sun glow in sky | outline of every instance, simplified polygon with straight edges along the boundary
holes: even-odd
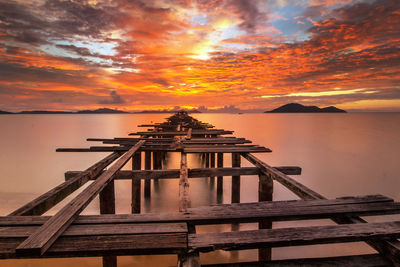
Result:
[[[56,110],[73,110],[106,107],[130,111],[150,109],[172,109],[176,106],[215,109],[227,106],[233,109],[266,110],[291,102],[324,106],[332,105],[351,110],[400,111],[400,1],[396,0],[213,0],[106,0],[101,1],[49,0],[0,0],[0,110],[14,111],[39,109]]]

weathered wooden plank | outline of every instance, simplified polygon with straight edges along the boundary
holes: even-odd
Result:
[[[261,173],[258,167],[236,167],[234,168],[198,168],[188,169],[189,178],[216,176],[248,175],[258,175]],[[118,171],[115,176],[114,180],[125,179],[145,179],[147,180],[155,178],[160,179],[179,178],[180,170],[178,169],[171,169],[169,170],[133,170],[135,171],[126,170]],[[283,166],[279,167],[273,167],[286,174],[295,175],[301,174],[301,168],[297,167],[290,166],[288,167]],[[80,171],[70,171],[65,173],[65,176],[67,180],[81,173]]]
[[[131,223],[158,222],[162,223],[171,222],[187,222],[193,224],[216,224],[229,223],[233,221],[238,222],[257,222],[262,219],[268,219],[274,221],[329,218],[336,215],[350,216],[359,215],[365,216],[370,215],[389,214],[400,213],[400,203],[394,203],[392,199],[378,195],[369,196],[342,198],[331,200],[313,200],[305,201],[301,200],[293,201],[269,201],[249,203],[223,204],[202,207],[190,208],[184,213],[134,214],[101,215],[103,216],[93,215],[79,216],[72,224],[92,224],[101,223],[105,224],[122,223]],[[45,216],[29,216],[25,217],[13,216],[2,216],[0,219],[0,226],[13,226],[42,225],[51,217]]]
[[[303,245],[322,244],[344,242],[353,242],[369,240],[396,238],[400,237],[400,220],[393,222],[356,224],[346,225],[324,226],[301,227],[255,230],[235,232],[229,232],[205,234],[189,234],[188,240],[190,248],[194,251],[200,251],[204,252],[222,249],[223,250],[253,249],[263,247],[277,247]]]
[[[166,234],[149,234],[117,235],[85,236],[64,236],[57,239],[56,242],[39,258],[70,257],[88,257],[114,255],[118,256],[127,255],[145,255],[168,254],[176,254],[187,248],[187,233],[168,233]],[[32,258],[39,257],[39,255],[27,255],[15,254],[15,247],[21,242],[22,238],[9,238],[0,241],[0,258]]]
[[[316,258],[295,259],[281,260],[249,262],[228,263],[220,264],[203,264],[202,267],[253,267],[257,266],[274,267],[281,267],[285,266],[287,267],[308,266],[312,267],[314,266],[337,267],[335,266],[358,267],[362,266],[365,267],[384,267],[391,266],[391,262],[388,261],[378,254],[365,254],[367,255],[343,256],[336,257]]]
[[[106,157],[84,171],[75,176],[71,179],[59,185],[18,209],[14,211],[10,214],[11,216],[22,215],[40,215],[47,211],[73,192],[81,186],[91,179],[95,179],[102,171],[106,167],[121,155],[117,153],[112,153]]]
[[[42,255],[54,242],[57,238],[72,222],[79,214],[90,202],[112,179],[116,172],[122,168],[125,164],[145,141],[141,141],[136,145],[134,146],[119,159],[96,180],[76,197],[66,206],[44,224],[40,228],[17,247],[16,253],[32,255]]]
[[[187,158],[186,153],[181,153],[180,177],[179,182],[179,211],[182,212],[186,212],[189,206],[190,206],[189,189],[188,173],[187,162]]]
[[[186,223],[128,223],[104,224],[98,223],[100,224],[72,224],[66,231],[61,234],[61,236],[89,236],[112,235],[146,234],[178,233],[184,233],[188,232]],[[1,227],[0,238],[22,238],[27,237],[34,233],[40,226],[17,226],[15,227]]]
[[[243,153],[242,156],[259,168],[268,175],[272,175],[272,179],[276,180],[292,191],[294,193],[303,199],[323,199],[324,197],[310,189],[286,175],[270,166],[264,162],[254,156],[255,155]]]
[[[96,139],[92,139],[90,140],[101,141],[105,144],[111,144],[130,145],[134,144],[141,140],[145,139],[147,141],[147,145],[145,146],[167,145],[173,142],[173,140],[169,138],[166,141],[167,138],[137,138],[137,140],[117,140],[111,139],[107,140],[103,139],[101,140]],[[251,141],[242,139],[238,140],[229,139],[227,140],[217,140],[213,141],[209,140],[207,140],[211,138],[205,138],[201,140],[196,140],[192,141],[187,139],[182,141],[183,144],[188,145],[218,145],[225,144],[229,145],[236,144],[240,144],[251,143]]]
[[[183,136],[187,135],[187,131],[173,131],[169,132],[165,131],[156,132],[152,132],[148,131],[150,132],[141,132],[131,133],[128,135],[134,135],[153,136]],[[215,135],[232,134],[233,132],[234,131],[218,130],[210,130],[204,131],[194,131],[192,132],[192,136],[196,135],[200,135],[211,134]]]
[[[233,147],[229,148],[225,148],[221,146],[221,147],[208,148],[204,148],[198,147],[200,148],[184,148],[184,152],[187,153],[216,153],[220,152],[225,153],[255,153],[268,152],[272,152],[270,149],[262,147],[246,147],[242,148],[238,147],[238,148]]]

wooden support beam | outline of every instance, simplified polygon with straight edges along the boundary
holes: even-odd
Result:
[[[18,209],[9,214],[11,216],[41,215],[42,214],[54,206],[88,181],[97,177],[103,170],[106,167],[121,155],[118,153],[114,152],[98,162],[84,171],[75,176],[71,179],[59,185]]]
[[[232,176],[232,180],[231,201],[233,203],[240,203],[240,176],[238,175],[234,175],[236,176]],[[241,163],[240,156],[240,154],[236,153],[232,153],[232,167],[240,167]]]
[[[300,183],[270,166],[253,155],[247,153],[243,153],[242,156],[252,163],[267,175],[271,175],[273,179],[279,182],[301,198],[306,200],[317,199],[324,199],[324,197]]]
[[[177,254],[187,248],[187,227],[185,223],[174,223],[160,224],[156,223],[146,224],[100,224],[94,225],[73,225],[58,238],[55,242],[40,258],[69,257],[87,257],[135,255],[152,254],[152,255],[167,254]],[[22,239],[35,230],[24,227],[16,236],[7,238],[7,242],[2,242],[0,249],[0,258],[24,258],[24,256],[15,253],[15,249]],[[101,215],[106,217],[115,215]]]
[[[273,180],[271,177],[264,174],[260,174],[259,177],[259,202],[268,201],[273,201]],[[258,255],[259,261],[264,261],[273,259],[272,258],[272,249],[270,248],[262,248],[258,250]],[[259,229],[272,229],[272,221],[270,220],[265,219],[259,221]]]
[[[151,180],[149,179],[145,179],[144,186],[144,196],[147,198],[149,198],[151,194]],[[151,153],[150,151],[146,151],[145,154],[145,170],[150,170],[151,168]]]
[[[84,225],[95,224],[118,224],[141,223],[165,223],[184,222],[194,225],[221,224],[255,222],[265,219],[273,221],[282,221],[305,220],[328,218],[336,216],[370,216],[400,213],[400,203],[396,202],[389,198],[379,195],[370,195],[372,196],[349,197],[341,198],[330,200],[318,200],[278,201],[268,202],[270,201],[247,203],[225,204],[192,208],[189,208],[186,213],[158,213],[109,215],[105,216],[91,215],[80,216],[74,221],[73,225],[84,224]],[[0,237],[8,237],[4,234],[10,229],[6,227],[24,226],[30,227],[42,225],[52,217],[49,216],[0,216],[0,227],[5,227],[8,229],[0,228]]]
[[[215,153],[210,153],[210,168],[215,168]],[[214,178],[214,176],[211,176],[211,178]]]
[[[241,155],[256,166],[267,175],[271,175],[272,178],[285,186],[290,190],[301,198],[307,200],[324,199],[326,198],[305,186],[270,166],[253,155],[246,153]],[[366,242],[368,244],[379,252],[383,256],[389,260],[395,265],[400,265],[400,241],[396,240],[392,241],[376,240],[370,240]],[[332,217],[331,219],[337,223],[341,224],[345,223],[366,223],[366,221],[361,218],[357,217],[347,217],[341,216],[339,217]]]
[[[184,152],[187,153],[212,153],[210,152],[216,153],[220,152],[227,153],[257,153],[272,152],[269,148],[261,147],[225,147],[222,145],[223,146],[205,147],[195,147],[191,148],[191,147],[184,148]]]
[[[190,206],[189,189],[188,173],[187,162],[187,157],[186,153],[181,152],[181,157],[180,175],[179,184],[179,211],[182,212],[186,212],[189,206]]]
[[[187,131],[173,131],[169,132],[165,131],[160,131],[162,132],[141,132],[131,133],[128,135],[134,135],[153,136],[183,136],[187,135]],[[231,134],[234,132],[232,131],[221,130],[215,129],[212,130],[208,130],[192,131],[192,136],[195,136],[207,134],[216,134],[220,135],[227,134]]]
[[[261,174],[260,168],[254,167],[236,167],[232,168],[228,167],[226,168],[198,168],[188,169],[189,174],[189,178],[207,177],[214,176],[220,176],[245,175],[257,175]],[[180,173],[180,169],[163,169],[161,170],[122,170],[117,172],[114,179],[116,180],[125,179],[145,179],[145,181],[152,179],[170,179],[179,178]],[[285,174],[294,175],[301,175],[301,168],[291,166],[287,167],[283,166],[277,167],[272,167],[278,170]],[[80,171],[69,171],[65,173],[66,180],[72,179],[72,178],[81,173]],[[150,166],[151,164],[147,165]]]
[[[375,240],[380,238],[387,239],[400,237],[400,222],[395,222],[372,223],[358,224],[351,224],[323,226],[297,227],[243,231],[200,234],[189,234],[189,246],[192,251],[207,252],[221,249],[226,250],[255,249],[262,247],[276,247],[295,246],[321,244]]]
[[[140,213],[141,209],[141,181],[140,179],[136,179],[132,177],[132,198],[131,209],[132,213]],[[132,160],[132,169],[135,170],[140,170],[141,168],[141,152],[137,152],[133,155]]]
[[[117,171],[121,169],[125,164],[133,155],[145,142],[142,140],[134,146],[119,159],[96,180],[84,190],[67,205],[53,216],[33,234],[29,237],[17,247],[16,251],[18,254],[29,255],[43,255],[46,251],[54,242],[68,227],[79,214],[90,202],[112,179]]]
[[[218,175],[217,178],[217,196],[222,196],[223,192],[223,177],[222,175]],[[223,168],[223,153],[217,153],[217,167],[219,168]]]
[[[158,152],[154,151],[152,152],[153,158],[153,170],[157,170],[158,168]]]
[[[205,153],[205,168],[209,168],[210,166],[210,153]]]
[[[192,128],[189,128],[187,132],[186,138],[184,139],[189,140],[192,138]]]
[[[100,214],[115,214],[115,196],[114,181],[110,181],[110,183],[99,193],[100,205]],[[115,256],[103,256],[102,259],[103,267],[116,267],[117,265],[117,257]]]

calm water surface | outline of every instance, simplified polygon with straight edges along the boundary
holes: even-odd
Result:
[[[296,165],[303,167],[303,174],[294,178],[328,198],[381,193],[400,201],[400,179],[398,179],[398,169],[400,154],[400,113],[356,113],[351,114],[196,114],[192,116],[217,127],[235,131],[235,136],[250,139],[253,143],[269,147],[274,152],[257,155],[263,160],[272,165]],[[162,122],[169,114],[147,114],[99,115],[0,115],[0,148],[0,215],[6,215],[32,199],[63,182],[64,172],[70,170],[83,170],[107,155],[106,153],[55,153],[56,147],[86,147],[97,144],[86,142],[86,138],[97,137],[105,138],[126,137],[129,132],[142,130],[135,125],[152,122]],[[273,249],[273,258],[314,257],[373,252],[369,247],[361,243],[342,244]],[[152,184],[152,195],[151,200],[142,202],[142,212],[164,212],[177,211],[178,203],[178,180],[161,180],[156,184]],[[0,266],[45,266],[56,265],[60,267],[73,265],[86,266],[101,266],[101,258],[84,258],[80,259],[19,260],[0,260]],[[190,193],[193,207],[212,204],[217,202],[214,184],[208,178],[190,179]],[[118,257],[119,266],[176,266],[176,256],[150,256]],[[218,252],[201,255],[201,263],[257,260],[257,252],[253,250],[237,252]],[[130,213],[130,181],[116,181],[116,213]],[[256,176],[242,176],[241,202],[257,201],[257,192],[258,180]],[[334,224],[327,220],[274,223],[275,228],[279,227]],[[292,193],[275,182],[274,200],[298,199]],[[198,227],[198,232],[231,231],[231,225],[219,225],[217,226]],[[224,182],[224,190],[223,203],[230,203],[230,177],[225,177]],[[168,168],[179,168],[179,154],[173,152],[168,159]],[[95,199],[82,214],[98,214],[98,199]],[[45,214],[54,214],[77,193],[75,193]],[[196,156],[189,155],[189,167],[199,167],[200,163]],[[240,229],[256,229],[256,224],[241,224]],[[230,167],[230,156],[225,156],[225,165]],[[242,166],[251,166],[246,160],[242,159]],[[387,216],[386,218],[400,220],[400,216]],[[372,221],[382,220],[378,218],[368,218]]]

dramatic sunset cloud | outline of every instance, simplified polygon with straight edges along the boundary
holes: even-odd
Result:
[[[224,107],[228,110],[246,109],[267,110],[289,102],[297,102],[322,106],[334,105],[348,110],[367,110],[400,111],[400,0],[277,0],[273,1],[251,0],[98,0],[79,1],[75,0],[0,0],[0,109],[10,111],[43,109],[52,110],[73,110],[106,107],[130,111],[150,109],[172,109],[177,106],[210,110]]]

